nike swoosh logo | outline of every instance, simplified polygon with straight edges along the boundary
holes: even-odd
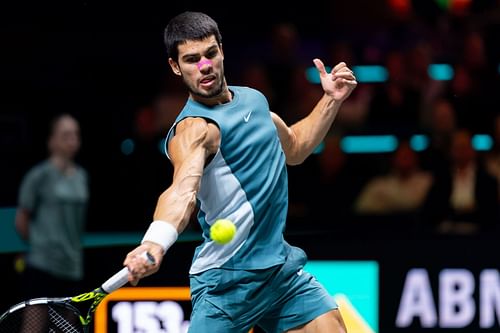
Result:
[[[244,117],[244,121],[247,122],[248,122],[253,111],[251,111],[245,116]]]

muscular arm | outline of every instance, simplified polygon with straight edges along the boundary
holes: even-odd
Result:
[[[174,167],[173,183],[159,196],[153,218],[157,222],[171,224],[179,234],[185,229],[195,208],[196,200],[196,194],[199,189],[205,163],[208,157],[216,153],[219,145],[220,135],[217,127],[201,118],[187,118],[177,125],[176,134],[169,143],[169,154]],[[151,241],[146,241],[127,254],[124,263],[130,270],[129,281],[132,285],[136,285],[140,278],[153,274],[158,270],[165,253],[161,245]],[[140,256],[145,250],[154,256],[156,264],[152,265],[147,265],[144,259]]]
[[[325,137],[329,130],[337,114],[340,104],[328,96],[324,95],[309,115],[290,127],[288,127],[282,119],[274,113],[270,113],[277,128],[280,139],[286,158],[287,164],[292,165],[296,165],[301,163],[306,159]]]
[[[195,207],[196,201],[196,194],[199,189],[202,175],[205,163],[208,157],[216,152],[218,147],[219,137],[218,130],[215,125],[208,123],[203,119],[199,118],[187,118],[176,126],[176,134],[169,143],[169,152],[174,168],[174,172],[172,184],[159,197],[154,214],[154,220],[163,220],[173,224],[179,233],[183,231],[189,222]]]
[[[335,118],[342,103],[350,94],[357,84],[356,80],[352,71],[342,62],[336,65],[329,74],[327,73],[324,64],[318,59],[314,59],[314,63],[319,72],[321,84],[324,91],[324,95],[318,102],[308,116],[289,127],[285,123],[278,115],[271,113],[272,118],[276,126],[281,143],[286,156],[287,164],[294,165],[302,163],[312,152],[324,138],[328,132]]]

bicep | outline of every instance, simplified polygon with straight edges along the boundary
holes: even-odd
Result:
[[[198,118],[192,119],[187,119],[178,124],[176,134],[169,143],[169,149],[170,155],[174,168],[174,181],[189,178],[192,176],[200,177],[207,159],[214,152],[213,133],[209,125],[205,120]]]
[[[169,145],[170,157],[174,167],[174,175],[172,183],[167,190],[160,195],[155,211],[154,216],[154,220],[162,220],[171,222],[176,227],[178,231],[182,231],[188,223],[195,206],[196,200],[196,194],[200,187],[205,162],[212,152],[214,148],[211,135],[211,128],[204,119],[192,118],[183,121],[177,125],[175,136],[170,140]]]

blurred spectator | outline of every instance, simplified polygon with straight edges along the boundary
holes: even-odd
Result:
[[[419,125],[419,105],[421,98],[421,92],[410,85],[406,73],[406,60],[403,52],[399,50],[393,50],[387,56],[385,64],[389,75],[388,80],[384,83],[376,86],[373,97],[370,104],[367,125],[368,128],[377,132],[386,132],[390,133],[399,132],[398,134],[407,134],[414,131]]]
[[[285,22],[281,22],[276,24],[272,27],[269,38],[270,49],[269,57],[266,61],[267,71],[271,86],[274,93],[271,106],[272,111],[285,118],[291,91],[292,74],[297,65],[300,63],[299,56],[300,38],[297,28],[293,23]]]
[[[419,157],[417,153],[412,149],[408,141],[402,140],[391,158],[390,170],[387,174],[376,176],[365,185],[354,203],[354,211],[360,215],[393,215],[397,214],[416,215],[424,201],[428,191],[433,181],[432,173],[420,169]]]
[[[422,154],[421,160],[423,168],[430,171],[434,174],[444,172],[448,172],[449,168],[451,144],[453,134],[457,128],[455,111],[453,105],[445,98],[440,97],[435,100],[430,107],[430,119],[424,128],[424,132],[428,135],[429,145]]]
[[[466,128],[473,132],[477,133],[482,131],[489,126],[498,107],[498,92],[497,63],[493,64],[489,64],[485,51],[484,39],[481,33],[475,30],[466,33],[462,38],[462,46],[459,52],[460,57],[454,67],[454,76],[449,85],[447,91],[448,97],[453,104],[457,114],[457,123],[459,127]]]
[[[31,168],[24,177],[20,186],[18,207],[15,222],[16,228],[22,238],[28,241],[28,251],[26,257],[26,267],[23,273],[23,281],[22,285],[25,298],[73,295],[77,291],[84,276],[84,269],[82,237],[86,222],[87,204],[89,195],[87,171],[75,162],[75,157],[80,148],[80,131],[79,124],[75,118],[65,113],[55,118],[50,125],[50,134],[48,142],[49,157]]]
[[[455,234],[472,235],[481,232],[488,232],[498,227],[499,218],[498,211],[498,189],[496,179],[488,173],[478,157],[472,145],[470,131],[463,129],[459,129],[453,133],[451,148],[451,164],[448,172],[439,174],[429,192],[422,214],[423,221],[430,224],[432,231],[442,234]]]
[[[313,180],[317,184],[313,187],[317,190],[307,195],[308,200],[309,214],[318,226],[320,228],[324,230],[341,229],[350,223],[352,201],[359,191],[360,183],[358,174],[351,162],[348,155],[342,150],[340,143],[342,138],[338,135],[330,135],[325,138],[323,150],[319,153],[313,156],[317,162]]]
[[[417,126],[422,126],[428,124],[430,115],[428,113],[434,100],[440,96],[445,92],[446,85],[445,81],[436,80],[429,75],[429,67],[433,64],[434,58],[433,50],[431,45],[429,42],[422,40],[411,46],[406,56],[407,62],[406,71],[407,69],[408,84],[413,90],[419,92],[418,116],[417,120],[419,125]]]

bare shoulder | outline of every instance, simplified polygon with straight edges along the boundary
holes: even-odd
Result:
[[[176,131],[175,135],[171,141],[171,145],[175,146],[179,144],[185,148],[201,147],[207,149],[209,153],[213,153],[217,151],[220,138],[220,133],[217,126],[203,118],[197,117],[188,117],[179,122],[176,127]]]
[[[187,117],[179,122],[176,126],[176,135],[190,133],[202,132],[206,131],[208,126],[208,122],[203,118],[195,117]]]

